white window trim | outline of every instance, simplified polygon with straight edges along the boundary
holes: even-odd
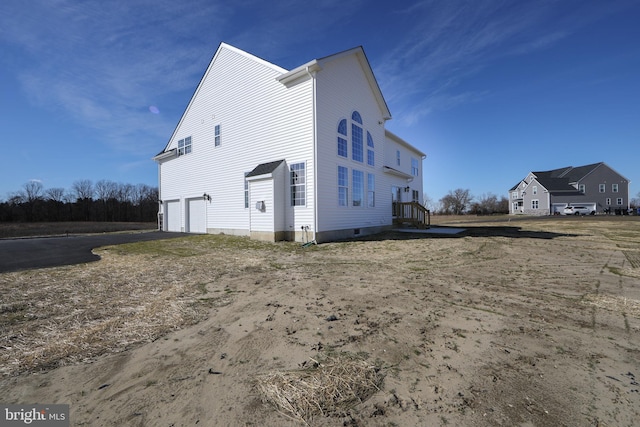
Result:
[[[289,184],[290,202],[290,206],[295,207],[306,207],[307,187],[307,182],[306,175],[307,173],[306,162],[297,162],[291,164],[289,170]],[[295,183],[295,184],[291,182],[293,170],[294,166],[297,166],[301,164],[304,171],[302,175],[303,180],[302,183]],[[297,198],[294,198],[294,187],[302,187],[304,192],[304,196],[301,201],[301,203],[296,203]]]

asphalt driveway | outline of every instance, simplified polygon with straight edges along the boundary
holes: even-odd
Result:
[[[100,257],[92,253],[92,249],[103,246],[180,237],[186,235],[182,233],[162,232],[155,231],[151,232],[119,233],[79,236],[14,239],[0,239],[0,273],[30,269],[52,267],[97,261]]]

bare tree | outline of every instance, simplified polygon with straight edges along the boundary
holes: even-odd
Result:
[[[44,188],[41,182],[35,180],[31,180],[23,185],[24,193],[27,203],[33,203],[39,200],[43,200]]]
[[[465,213],[470,204],[473,199],[473,197],[468,189],[458,189],[451,191],[439,201],[441,202],[442,208],[443,213],[459,215]]]
[[[93,184],[91,180],[77,180],[72,185],[72,190],[77,200],[92,200],[95,192]]]
[[[100,180],[95,183],[94,189],[94,193],[97,199],[105,202],[111,198],[115,198],[116,191],[117,185],[116,183],[108,180]]]
[[[65,201],[65,188],[55,187],[54,188],[50,188],[46,190],[45,194],[48,199],[54,202],[59,202],[61,203]]]
[[[500,199],[495,195],[491,193],[484,193],[478,200],[471,204],[470,211],[478,215],[487,215],[499,213],[509,213],[509,200],[503,195]]]
[[[435,212],[437,208],[437,204],[425,193],[423,195],[423,206],[427,209],[432,212]]]

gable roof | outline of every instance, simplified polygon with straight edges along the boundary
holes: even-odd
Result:
[[[152,158],[154,160],[161,160],[161,154],[167,150],[180,126],[188,112],[212,67],[216,61],[222,50],[227,50],[236,53],[264,66],[270,68],[279,73],[286,73],[287,70],[249,53],[223,42],[221,42],[201,78],[182,115],[164,148],[160,153]]]
[[[162,154],[168,151],[167,150],[186,115],[189,110],[205,79],[220,53],[224,49],[229,50],[270,68],[281,74],[277,80],[286,86],[312,73],[322,70],[323,66],[327,63],[349,55],[355,55],[359,62],[365,75],[373,94],[385,120],[391,119],[391,114],[384,98],[362,46],[358,47],[310,61],[290,71],[269,62],[263,59],[228,44],[221,42],[219,46],[202,76],[189,102],[163,150],[151,159],[158,161],[166,157]]]
[[[335,54],[312,60],[294,69],[279,76],[277,80],[286,86],[292,84],[308,75],[322,70],[325,64],[341,58],[353,55],[356,57],[364,73],[373,94],[385,120],[391,119],[391,114],[373,72],[370,64],[362,46],[359,46],[354,48],[340,52]]]
[[[546,171],[542,171],[532,172],[538,182],[547,190],[552,193],[557,192],[578,192],[574,184],[582,180],[598,168],[602,166],[609,167],[603,162],[575,167],[570,166]],[[518,183],[508,191],[512,191],[516,189],[520,183]]]

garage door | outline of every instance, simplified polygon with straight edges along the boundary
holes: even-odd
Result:
[[[165,212],[164,216],[166,223],[166,231],[181,232],[180,209],[180,204],[179,199],[175,201],[168,201],[165,206]]]
[[[558,214],[562,214],[564,209],[567,205],[567,203],[553,203],[552,206],[552,211],[551,213],[555,215]]]
[[[186,231],[192,233],[206,233],[205,205],[204,199],[200,198],[195,199],[191,199],[187,200],[187,226]]]

